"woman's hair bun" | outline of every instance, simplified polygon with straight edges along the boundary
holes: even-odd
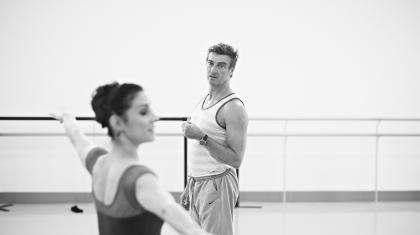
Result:
[[[118,82],[114,82],[112,83],[100,86],[95,90],[92,96],[91,105],[92,108],[95,114],[95,120],[99,123],[100,123],[102,127],[108,127],[109,129],[109,122],[108,124],[109,119],[112,114],[112,110],[110,106],[110,102],[112,99],[113,94],[115,94],[119,86],[120,86]]]
[[[112,82],[112,83],[103,85],[98,87],[94,92],[92,96],[91,106],[95,114],[95,120],[99,123],[104,127],[108,128],[108,136],[113,137],[112,129],[109,124],[109,120],[111,115],[115,114],[119,116],[124,115],[127,110],[131,107],[132,101],[139,91],[143,91],[142,87],[136,84],[128,83],[119,84],[118,82]]]

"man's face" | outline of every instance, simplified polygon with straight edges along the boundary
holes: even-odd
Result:
[[[233,69],[229,67],[231,62],[231,58],[230,57],[226,55],[222,55],[212,52],[208,54],[207,61],[207,78],[210,84],[213,85],[219,85],[223,84],[230,79],[231,75],[232,77]]]

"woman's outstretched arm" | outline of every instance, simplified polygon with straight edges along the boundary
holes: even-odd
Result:
[[[64,112],[58,113],[51,113],[50,115],[54,118],[63,123],[65,131],[70,140],[72,144],[76,150],[81,161],[84,166],[86,166],[86,158],[89,152],[95,147],[96,147],[82,131],[77,124],[76,120],[71,114]]]
[[[171,194],[164,189],[154,175],[150,174],[144,174],[136,181],[136,197],[140,204],[147,210],[155,214],[170,225],[181,234],[186,235],[203,235],[208,234],[200,228],[198,224],[190,217],[184,208],[177,204]]]

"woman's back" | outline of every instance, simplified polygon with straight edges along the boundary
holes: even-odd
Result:
[[[106,205],[110,205],[113,201],[116,195],[118,188],[119,183],[123,175],[127,168],[133,165],[139,165],[138,161],[125,161],[117,160],[113,158],[108,154],[104,154],[98,158],[94,165],[92,169],[92,190],[95,195],[96,199]]]
[[[138,178],[145,174],[154,174],[150,169],[133,161],[116,161],[106,155],[106,150],[99,148],[95,148],[90,151],[86,159],[87,167],[92,174],[93,188],[93,195],[97,212],[98,218],[99,231],[101,235],[110,234],[160,234],[161,227],[163,222],[159,217],[145,210],[143,206],[139,204],[136,198],[136,182]]]

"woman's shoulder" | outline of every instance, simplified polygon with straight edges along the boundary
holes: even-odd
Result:
[[[126,163],[116,162],[109,155],[99,158],[93,170],[93,190],[99,200],[105,202],[105,204],[109,204],[115,200],[114,198],[117,196],[119,191],[129,189],[136,179],[142,174],[149,172],[148,168],[139,164],[135,163]]]
[[[91,146],[89,151],[88,151],[85,159],[85,163],[86,167],[90,174],[93,170],[97,164],[98,160],[102,159],[102,158],[108,154],[108,152],[105,148],[98,146]]]
[[[156,175],[152,169],[145,165],[138,163],[134,163],[136,164],[128,165],[123,174],[123,177],[130,181],[130,179],[132,180],[136,180],[145,174],[151,174],[155,176],[157,176]]]

